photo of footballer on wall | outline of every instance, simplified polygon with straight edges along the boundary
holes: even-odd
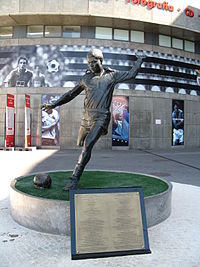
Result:
[[[129,98],[126,96],[114,96],[112,102],[112,146],[128,146],[129,144]]]
[[[184,101],[182,100],[172,100],[172,146],[183,145],[184,145]]]
[[[60,123],[59,124],[60,117],[60,113],[59,115],[60,110],[59,107],[54,108],[56,109],[52,109],[47,112],[42,110],[42,146],[57,146],[59,145],[59,141]],[[42,98],[42,104],[46,103],[50,104],[56,101],[61,96],[57,95],[43,95]]]
[[[60,67],[61,65],[63,70],[65,63],[65,59],[60,51],[60,47],[54,46],[41,46],[25,46],[15,47],[17,46],[0,48],[0,87],[5,87],[58,87],[62,86],[63,75],[66,72],[62,72]]]
[[[33,73],[27,67],[28,63],[28,59],[24,56],[20,56],[17,61],[17,67],[10,71],[10,72],[7,76],[4,81],[4,87],[30,87],[32,82]]]

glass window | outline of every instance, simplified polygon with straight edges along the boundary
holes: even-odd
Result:
[[[32,38],[43,37],[43,25],[30,25],[32,26],[28,26],[27,29],[27,36],[28,38]]]
[[[144,32],[140,31],[131,31],[131,41],[134,42],[144,43]]]
[[[183,49],[183,40],[175,38],[172,38],[172,47],[175,48],[179,49]]]
[[[127,41],[129,40],[129,32],[128,30],[114,29],[114,39],[118,40]]]
[[[112,28],[100,27],[96,27],[95,36],[95,38],[102,39],[107,39],[111,40],[112,38]]]
[[[63,26],[63,37],[70,38],[80,38],[80,26]]]
[[[45,26],[45,37],[61,37],[61,26]]]
[[[13,28],[11,27],[0,27],[0,38],[12,38],[13,34]]]
[[[195,52],[195,46],[194,42],[189,41],[185,40],[184,43],[184,50],[190,52]]]
[[[159,46],[171,47],[171,37],[169,36],[163,35],[159,35]]]

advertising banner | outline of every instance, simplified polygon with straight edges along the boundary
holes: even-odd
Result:
[[[200,87],[200,69],[195,69],[197,76],[197,83]]]
[[[64,87],[73,88],[80,80],[88,68],[87,59],[87,54],[93,47],[89,45],[81,46],[75,45],[40,45],[12,46],[0,47],[0,87],[28,87],[35,88]],[[122,71],[127,71],[134,65],[136,58],[135,54],[141,55],[146,54],[148,59],[142,69],[145,70],[137,75],[135,80],[125,81],[126,89],[133,89],[137,86],[148,89],[148,85],[160,87],[164,86],[169,87],[182,88],[190,90],[199,90],[200,83],[194,84],[194,75],[187,75],[194,72],[194,69],[199,69],[199,61],[192,60],[188,62],[188,57],[182,58],[180,63],[180,56],[151,51],[152,52],[133,49],[121,48],[119,54],[119,49],[114,47],[101,47],[104,57],[103,65],[108,68],[115,69]],[[115,88],[120,88],[120,82]],[[184,70],[188,68],[188,73]],[[176,75],[173,75],[175,71]]]
[[[25,98],[25,147],[30,147],[31,145],[31,122],[30,105],[30,95],[27,95],[26,93]]]
[[[172,100],[172,146],[183,145],[184,145],[184,101],[182,100]]]
[[[8,147],[14,147],[15,135],[15,110],[14,106],[15,104],[14,95],[10,94],[7,94],[7,98],[6,113],[6,135],[5,146]]]
[[[60,109],[59,107],[55,107],[57,108],[51,110],[47,112],[42,110],[42,146],[58,146],[59,144],[59,139],[60,125],[59,120],[60,122]],[[61,96],[57,95],[51,95],[47,94],[49,95],[42,95],[42,104],[51,104],[55,101]]]
[[[129,144],[129,98],[126,96],[114,96],[112,102],[112,146],[128,146]]]

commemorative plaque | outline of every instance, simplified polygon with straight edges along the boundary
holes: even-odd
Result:
[[[72,259],[78,259],[115,256],[137,254],[151,253],[149,247],[144,202],[142,191],[141,187],[133,188],[93,189],[86,189],[70,190],[70,206],[71,228],[71,247]]]

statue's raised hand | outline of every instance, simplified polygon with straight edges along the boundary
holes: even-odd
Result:
[[[140,54],[142,55],[135,54],[137,60],[141,60],[142,62],[148,57],[144,54]]]
[[[41,107],[42,110],[47,112],[55,107],[54,106],[53,104],[42,104]]]

